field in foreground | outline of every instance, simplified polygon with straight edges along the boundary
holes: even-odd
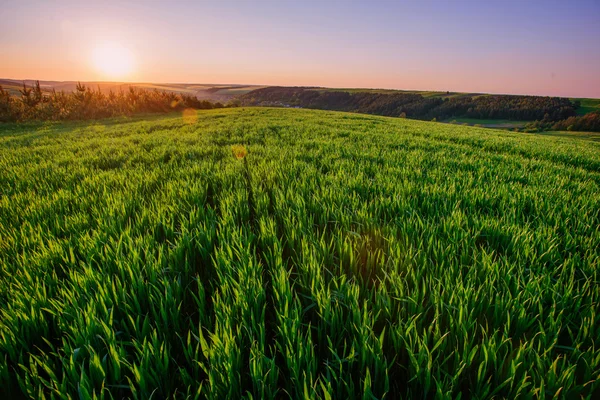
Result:
[[[101,121],[94,124],[0,125],[0,398],[214,398],[458,398],[580,398],[592,398],[600,394],[600,144],[588,141],[529,135],[469,127],[323,111],[243,108],[200,112],[196,121],[175,116],[125,121]]]

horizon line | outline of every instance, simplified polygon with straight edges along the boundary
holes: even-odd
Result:
[[[180,85],[225,85],[245,87],[253,86],[260,87],[286,87],[348,90],[358,89],[365,90],[380,90],[406,92],[433,92],[455,94],[484,95],[483,94],[509,96],[523,96],[552,97],[574,99],[600,99],[600,94],[596,97],[561,96],[557,95],[522,93],[492,92],[479,92],[429,89],[405,89],[378,87],[357,86],[351,87],[340,87],[312,85],[291,85],[271,84],[243,83],[197,82],[186,82],[168,81],[164,82],[148,81],[129,81],[125,80],[121,81],[103,80],[56,80],[52,79],[10,78],[0,77],[0,81],[2,80],[19,81],[23,83],[27,81],[53,82],[64,83],[76,82],[83,83],[128,84],[148,84],[167,85],[171,84]]]

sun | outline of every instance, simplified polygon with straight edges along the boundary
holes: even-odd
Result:
[[[133,71],[134,63],[134,57],[130,50],[118,43],[103,43],[94,48],[92,55],[92,61],[95,68],[101,73],[107,77],[112,78],[122,78],[127,76]]]

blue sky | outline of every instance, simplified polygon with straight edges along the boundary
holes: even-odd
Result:
[[[285,1],[224,1],[132,2],[20,1],[4,0],[0,12],[0,77],[69,80],[117,80],[167,82],[244,83],[344,87],[363,87],[600,97],[600,1]],[[105,42],[127,48],[136,60],[128,76],[109,76],[91,61],[93,50]]]

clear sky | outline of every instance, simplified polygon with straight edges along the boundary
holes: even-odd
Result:
[[[543,1],[539,0],[421,1],[250,0],[228,1],[54,1],[0,0],[0,78],[55,80],[100,80],[154,82],[235,83],[281,85],[307,85],[337,87],[360,87],[600,97],[600,0]]]

